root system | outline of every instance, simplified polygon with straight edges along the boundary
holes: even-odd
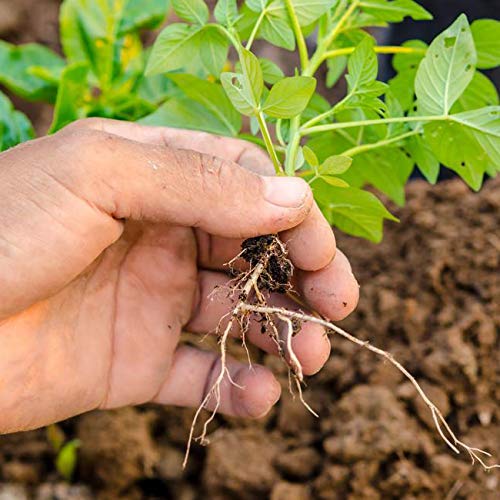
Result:
[[[293,266],[287,255],[286,247],[275,234],[248,239],[243,242],[240,254],[228,264],[231,273],[234,277],[230,292],[237,298],[231,311],[224,319],[228,321],[222,328],[222,319],[216,332],[220,346],[220,369],[217,378],[206,394],[195,414],[191,427],[183,465],[186,467],[193,439],[207,445],[208,425],[212,422],[220,406],[220,388],[225,376],[232,383],[226,362],[227,358],[226,344],[233,329],[239,328],[242,343],[246,348],[245,339],[251,321],[258,321],[261,326],[261,332],[270,336],[277,346],[280,356],[289,368],[290,383],[290,392],[295,387],[301,401],[310,412],[318,416],[302,397],[303,370],[299,360],[293,349],[292,337],[299,332],[303,323],[308,322],[319,324],[325,328],[328,334],[337,334],[357,345],[372,352],[388,361],[408,379],[429,409],[436,429],[443,441],[457,454],[463,451],[467,452],[473,463],[477,462],[486,470],[500,467],[499,464],[488,465],[484,459],[491,456],[489,452],[467,445],[458,438],[447,422],[442,413],[429,397],[416,379],[392,354],[356,337],[314,312],[294,311],[268,305],[267,301],[270,293],[289,294],[293,291],[291,281],[293,273]],[[207,407],[209,402],[214,402],[212,411],[203,425],[200,435],[195,438],[195,430],[203,409]],[[249,269],[237,272],[235,264],[240,259],[248,264]]]

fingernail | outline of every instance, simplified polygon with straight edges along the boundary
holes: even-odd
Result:
[[[263,181],[265,185],[265,192],[264,196],[267,201],[275,205],[286,208],[297,208],[302,206],[307,198],[309,189],[307,184],[302,179],[291,177],[263,177]]]

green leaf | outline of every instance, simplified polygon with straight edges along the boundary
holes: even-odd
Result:
[[[212,26],[208,26],[200,32],[201,39],[199,44],[201,51],[200,53],[202,62],[208,73],[218,78],[227,59],[229,47],[227,39],[219,30]]]
[[[72,479],[74,472],[76,468],[78,458],[77,451],[81,444],[81,443],[78,439],[74,439],[65,444],[61,449],[56,459],[56,468],[59,473],[62,477],[68,481]]]
[[[316,181],[313,187],[314,196],[327,220],[336,227],[349,234],[362,237],[374,242],[380,242],[382,238],[383,223],[384,219],[398,221],[373,194],[353,187],[338,187],[330,186],[322,181]]]
[[[295,50],[295,38],[292,27],[290,25],[288,15],[285,7],[281,0],[274,0],[269,6],[265,8],[265,12],[261,20],[257,33],[257,38],[263,39],[276,46],[284,49],[291,50]],[[241,17],[237,24],[240,35],[243,39],[247,39],[258,21],[260,12],[264,7],[258,2],[247,2],[245,6],[241,9]],[[268,3],[264,1],[263,4]]]
[[[413,106],[414,102],[415,92],[414,94],[415,79],[419,65],[425,54],[428,45],[419,40],[410,40],[403,43],[402,46],[417,49],[424,52],[404,54],[396,54],[393,59],[392,64],[397,73],[388,83],[390,91],[399,102],[404,112],[407,111]]]
[[[500,106],[493,106],[452,115],[446,120],[428,123],[424,127],[425,137],[439,161],[459,174],[472,189],[477,190],[481,187],[484,173],[500,169]]]
[[[437,115],[447,114],[454,103],[466,89],[474,75],[474,67],[476,63],[476,54],[473,40],[467,19],[465,15],[461,15],[449,28],[435,38],[428,50],[418,69],[415,82],[415,90],[418,102],[419,111],[424,114]]]
[[[260,13],[267,5],[270,1],[271,0],[246,0],[245,4],[249,7],[248,8],[255,12]]]
[[[0,151],[6,150],[20,143],[28,140],[34,138],[34,132],[31,124],[27,117],[22,113],[15,110],[9,99],[0,91]]]
[[[129,70],[132,63],[140,64],[142,46],[136,32],[142,28],[156,27],[164,18],[168,8],[168,3],[161,0],[151,0],[147,2],[138,2],[134,0],[65,0],[61,5],[60,16],[61,40],[64,52],[70,63],[79,62],[88,62],[94,80],[98,81],[102,89],[108,89],[114,81],[122,77],[125,72]],[[142,65],[136,69],[137,76],[142,69]],[[128,90],[132,87],[129,83]]]
[[[292,0],[293,7],[301,27],[309,27],[336,4],[338,0]],[[284,0],[247,0],[246,4],[253,12],[260,13],[265,10],[266,15],[276,16],[284,19],[288,19],[288,14]]]
[[[176,128],[203,131],[219,135],[231,136],[232,132],[228,130],[226,124],[222,122],[210,111],[200,104],[186,97],[175,97],[170,99],[156,110],[155,112],[139,120],[138,123],[155,126],[166,126]]]
[[[321,177],[320,177],[322,180],[330,185],[343,188],[349,187],[348,183],[342,179],[338,177],[327,175],[321,175]]]
[[[465,111],[476,109],[488,106],[493,106],[499,104],[499,98],[497,90],[493,82],[483,74],[478,71],[476,71],[473,78],[468,86],[452,107],[451,109],[451,113],[458,113]]]
[[[343,109],[360,107],[370,109],[380,113],[385,111],[385,104],[377,97],[385,92],[387,85],[381,82],[376,81],[378,69],[378,64],[377,57],[373,49],[373,40],[367,37],[358,45],[348,61],[348,73],[345,78],[348,84],[348,93],[346,97],[336,105],[337,112]]]
[[[345,173],[350,167],[352,163],[352,158],[346,156],[338,155],[334,155],[329,157],[323,162],[319,168],[319,173],[323,175],[339,175]]]
[[[242,73],[236,73],[226,72],[221,74],[221,83],[226,93],[234,107],[242,114],[248,116],[252,116],[257,114],[257,107],[255,104],[254,99],[246,79]]]
[[[147,76],[143,75],[139,81],[137,87],[137,96],[157,106],[167,99],[168,97],[172,97],[175,93],[175,86],[167,76],[161,75]]]
[[[214,10],[214,14],[215,18],[219,23],[224,25],[228,27],[232,26],[236,22],[238,15],[238,11],[237,4],[236,0],[218,0]]]
[[[283,72],[279,66],[271,60],[264,58],[259,58],[259,60],[262,70],[264,82],[271,84],[275,84],[279,80],[281,80],[285,76]]]
[[[50,102],[54,102],[57,91],[57,81],[64,66],[64,61],[56,54],[49,49],[41,45],[35,44],[29,44],[16,46],[0,40],[0,84],[4,85],[9,90],[25,99],[32,100],[42,100]],[[33,68],[43,68],[48,74],[53,75],[55,82],[42,78],[33,74]]]
[[[440,169],[440,164],[427,141],[424,140],[421,135],[417,135],[408,137],[405,143],[405,149],[411,156],[420,171],[426,179],[426,180],[432,184],[436,184]]]
[[[209,13],[208,8],[206,4],[203,0],[172,0],[172,5],[176,14],[181,18],[187,21],[201,25],[203,25],[207,22],[209,17]]]
[[[160,33],[153,46],[148,62],[146,73],[148,76],[188,67],[199,60],[200,43],[200,28],[180,23],[175,23],[168,26]]]
[[[186,74],[171,74],[170,78],[183,92],[189,98],[202,105],[225,127],[225,131],[224,135],[237,136],[241,128],[242,124],[241,116],[234,108],[223,89],[219,84],[214,83]]]
[[[310,26],[337,4],[337,0],[292,0],[293,6],[301,27],[308,27]],[[286,7],[283,0],[280,0],[279,5],[280,3],[286,12]],[[272,9],[275,2],[269,7]]]
[[[305,109],[315,90],[316,86],[316,81],[314,77],[296,76],[282,79],[273,86],[263,106],[263,110],[267,115],[278,118],[291,118],[299,114]]]
[[[334,86],[340,78],[344,72],[346,68],[348,60],[347,56],[336,56],[338,57],[331,58],[327,60],[327,66],[328,70],[326,80],[326,84],[329,89]]]
[[[305,146],[303,148],[303,153],[305,161],[307,162],[309,166],[316,170],[319,165],[319,161],[316,155],[309,147]]]
[[[352,185],[362,186],[366,184],[370,184],[386,195],[393,201],[401,206],[405,203],[405,185],[413,169],[413,161],[409,159],[403,151],[396,147],[383,147],[361,153],[355,156],[351,168],[344,174],[343,178]]]
[[[88,90],[87,76],[88,78],[89,68],[87,63],[75,63],[66,67],[62,73],[61,80],[56,101],[53,120],[50,128],[49,133],[53,133],[59,130],[68,124],[85,116],[84,106]]]
[[[241,73],[222,73],[221,78],[221,82],[225,91],[235,108],[241,113],[248,116],[256,115],[260,107],[260,101],[262,93],[264,89],[263,73],[259,61],[255,55],[246,49],[241,49],[240,54],[240,59]]]
[[[384,21],[395,23],[403,21],[405,17],[410,17],[415,20],[429,20],[434,17],[425,9],[413,0],[362,0],[360,4],[361,9],[365,12],[372,15],[377,18]]]
[[[159,27],[165,19],[169,6],[169,0],[149,0],[146,2],[139,2],[136,0],[125,0],[125,6],[120,13],[121,17],[119,27],[119,34],[123,36],[126,34],[136,32],[143,29],[154,29]]]
[[[500,65],[500,21],[492,19],[481,19],[473,22],[471,26],[471,30],[477,53],[478,58],[477,63],[477,67],[481,69],[489,69],[494,68]]]
[[[263,74],[261,66],[257,57],[253,53],[246,49],[242,49],[241,54],[241,58],[242,72],[246,81],[249,93],[253,96],[253,103],[255,107],[259,106],[264,87]]]
[[[302,114],[302,118],[304,122],[309,120],[331,109],[331,105],[326,99],[316,92],[311,98],[306,108]]]

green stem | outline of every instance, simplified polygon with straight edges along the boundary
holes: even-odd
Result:
[[[308,52],[304,36],[299,23],[294,7],[291,0],[285,0],[286,7],[292,26],[297,43],[298,48],[299,52],[300,61],[302,70],[306,68],[309,62]]]
[[[334,105],[333,107],[326,111],[312,118],[304,124],[303,123],[303,128],[309,128],[334,114],[335,112],[336,107]]]
[[[267,12],[265,8],[261,11],[261,12],[257,20],[247,41],[246,47],[244,47],[248,50],[250,50],[253,43],[257,34],[261,24]]]
[[[323,61],[324,59],[324,54],[342,30],[343,26],[352,14],[359,4],[359,0],[354,0],[344,13],[337,23],[334,29],[330,32],[328,36],[321,41],[316,51],[310,61],[308,66],[303,72],[303,76],[313,76]]]
[[[236,50],[238,50],[238,47],[239,43],[237,39],[230,30],[219,24],[211,23],[207,26],[213,27],[219,31],[229,40]]]
[[[284,147],[286,147],[286,144],[283,138],[282,131],[282,119],[278,119],[275,126],[276,136],[280,145]]]
[[[298,149],[300,145],[301,136],[300,129],[300,116],[292,119],[290,125],[290,135],[291,139],[288,146],[285,164],[285,171],[286,175],[291,176],[295,175],[295,169],[297,153]]]
[[[407,47],[395,46],[374,46],[374,52],[381,54],[425,54],[427,49],[419,48]],[[348,55],[353,53],[356,47],[348,47],[344,48],[327,51],[323,54],[323,60],[324,60],[344,55]]]
[[[259,111],[256,116],[260,129],[262,135],[269,155],[272,161],[277,175],[283,175],[283,170],[279,160],[273,143],[265,120],[263,115],[261,111]]]
[[[379,148],[405,139],[414,135],[420,134],[422,130],[417,129],[410,131],[388,139],[378,141],[378,142],[360,145],[347,150],[341,153],[341,155],[346,156],[352,157],[356,155],[370,150]]]
[[[395,123],[425,122],[446,120],[450,117],[446,115],[441,115],[437,116],[415,116],[399,117],[380,119],[364,120],[349,122],[340,122],[310,127],[303,126],[299,131],[300,136],[312,135],[323,132],[332,131],[338,129],[343,129],[364,126]]]

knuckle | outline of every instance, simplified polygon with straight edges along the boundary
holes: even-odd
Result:
[[[62,129],[62,132],[67,131],[86,129],[103,130],[104,126],[104,119],[97,117],[88,117],[90,118],[85,118],[77,120],[69,124]]]

